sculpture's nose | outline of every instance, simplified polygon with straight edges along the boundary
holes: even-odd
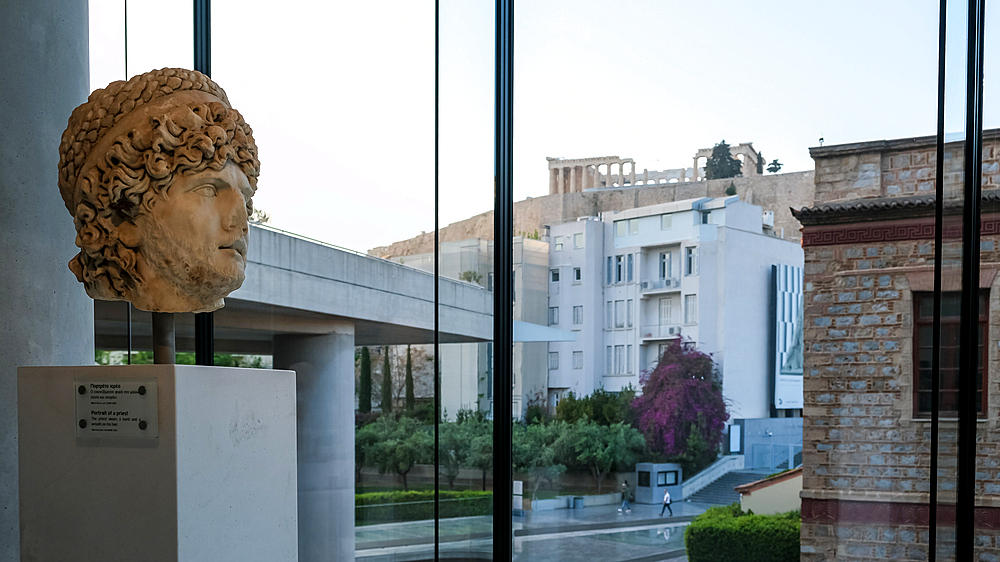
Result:
[[[249,218],[247,212],[247,208],[246,201],[242,193],[237,190],[229,190],[230,195],[229,207],[229,211],[223,219],[224,223],[223,226],[228,230],[240,230],[244,233],[248,233],[248,226]]]

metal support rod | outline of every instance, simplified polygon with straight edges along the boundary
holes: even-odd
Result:
[[[982,161],[983,43],[985,8],[985,0],[970,0],[967,31],[966,134],[965,146],[962,256],[962,274],[959,381],[958,481],[956,517],[956,560],[973,560],[976,532],[974,518],[977,445],[976,440],[979,399],[977,389],[979,330],[980,228]]]
[[[154,313],[152,315],[152,324],[153,356],[155,364],[175,364],[175,319],[173,313]]]
[[[511,560],[513,551],[513,523],[512,519],[513,497],[511,455],[512,424],[513,280],[513,188],[512,184],[513,142],[513,118],[514,0],[496,0],[495,67],[495,196],[494,233],[495,253],[494,320],[494,471],[494,560]]]

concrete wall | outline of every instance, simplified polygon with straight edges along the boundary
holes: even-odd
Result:
[[[0,181],[0,238],[5,242],[0,257],[0,451],[0,561],[19,559],[17,416],[16,370],[18,366],[77,365],[94,362],[93,304],[66,265],[77,252],[73,222],[60,197],[57,182],[58,144],[72,109],[85,101],[89,90],[88,6],[85,0],[40,0],[32,2],[0,2],[0,42],[4,56],[0,57]]]
[[[802,475],[800,473],[786,480],[781,480],[766,487],[756,490],[749,494],[741,494],[741,507],[744,511],[751,510],[756,514],[763,515],[780,513],[799,509],[801,505],[799,494],[802,489]]]
[[[514,233],[532,234],[536,229],[541,233],[546,225],[556,224],[583,216],[594,216],[606,211],[619,211],[662,203],[702,197],[723,197],[730,184],[734,185],[741,199],[775,213],[775,231],[788,240],[798,241],[800,224],[790,213],[789,207],[798,208],[814,205],[814,171],[781,174],[645,186],[543,196],[514,202]],[[493,239],[493,212],[489,211],[449,225],[440,230],[440,241],[456,241],[471,238]],[[433,249],[433,233],[427,233],[410,239],[371,249],[369,254],[384,257],[429,252]]]

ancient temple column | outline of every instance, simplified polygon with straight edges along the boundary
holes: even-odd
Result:
[[[635,162],[630,162],[630,181],[631,185],[635,185],[637,180],[636,179]]]
[[[557,168],[557,193],[565,193],[564,178],[564,171],[562,167]]]
[[[311,336],[275,336],[274,341],[274,365],[276,369],[291,369],[297,373],[297,450],[299,561],[306,562],[353,561],[355,552],[354,441],[354,324],[345,322],[331,334]]]
[[[578,167],[574,166],[570,168],[570,183],[569,187],[568,192],[572,193],[573,192],[579,191],[577,184],[578,180],[577,168]]]
[[[88,2],[84,0],[36,0],[29,2],[0,2],[0,37],[4,52],[0,62],[0,161],[0,237],[4,242],[0,258],[0,457],[0,560],[20,560],[17,400],[17,368],[23,366],[94,364],[94,304],[66,265],[77,252],[72,218],[63,203],[57,184],[58,145],[72,110],[87,99],[89,84]]]
[[[695,155],[693,166],[693,181],[698,181],[700,177],[699,165],[699,158]]]
[[[556,188],[556,175],[554,169],[550,168],[550,177],[549,194],[553,194],[557,193]]]

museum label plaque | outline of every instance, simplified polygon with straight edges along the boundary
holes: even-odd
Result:
[[[119,437],[136,438],[158,438],[157,391],[156,378],[141,379],[131,378],[75,378],[73,392],[76,399],[75,418],[76,436],[80,438],[90,437],[111,438]]]

